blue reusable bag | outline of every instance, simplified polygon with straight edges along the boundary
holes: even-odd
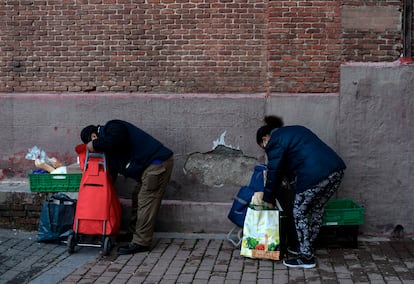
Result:
[[[233,202],[232,206],[228,215],[228,218],[235,224],[240,227],[243,227],[246,214],[248,206],[255,191],[251,188],[247,186],[244,186],[240,188],[240,189]]]
[[[228,215],[228,217],[233,223],[242,228],[243,228],[245,218],[248,207],[255,192],[259,192],[264,191],[264,183],[265,181],[264,176],[267,169],[266,165],[256,165],[252,176],[250,182],[248,186],[242,186],[236,196],[233,202],[232,206]]]
[[[265,181],[265,173],[267,170],[267,166],[265,165],[256,165],[254,169],[254,171],[250,181],[249,186],[251,188],[256,192],[259,192],[264,191]]]
[[[56,194],[47,200],[44,201],[41,213],[38,228],[37,242],[58,242],[67,238],[71,231],[72,230],[76,207],[76,199],[72,199],[65,194],[61,193],[60,194]]]

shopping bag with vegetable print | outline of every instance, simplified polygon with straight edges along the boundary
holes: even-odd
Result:
[[[280,260],[281,254],[280,255],[279,215],[280,211],[267,209],[261,210],[256,210],[252,205],[247,210],[246,216],[243,229],[243,235],[241,247],[241,255],[245,257],[263,259]]]

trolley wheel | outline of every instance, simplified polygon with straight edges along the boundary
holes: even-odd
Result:
[[[111,250],[112,244],[111,238],[109,237],[105,237],[103,247],[103,255],[105,256],[109,255]]]
[[[75,244],[75,238],[74,234],[70,234],[67,239],[68,253],[72,254],[73,252],[74,254]]]

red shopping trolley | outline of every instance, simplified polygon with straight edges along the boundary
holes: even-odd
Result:
[[[109,255],[114,238],[119,234],[121,214],[121,206],[113,185],[113,181],[107,169],[107,164],[105,154],[101,153],[91,153],[86,149],[86,145],[83,144],[76,147],[76,151],[79,153],[80,165],[83,170],[79,191],[73,226],[73,232],[68,238],[68,249],[69,253],[73,253],[76,245],[83,246],[87,246],[102,247],[103,255]],[[92,242],[84,242],[85,239],[99,240]],[[91,236],[86,239],[85,236]]]

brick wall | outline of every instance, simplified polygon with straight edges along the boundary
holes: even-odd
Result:
[[[269,54],[270,88],[270,92],[291,92],[295,93],[314,92],[337,92],[339,84],[339,65],[341,61],[341,39],[339,6],[341,1],[269,1],[269,40],[268,44]]]
[[[395,61],[401,53],[401,15],[402,1],[334,1],[210,0],[154,0],[142,1],[120,0],[67,0],[63,1],[25,0],[0,1],[0,14],[2,26],[0,30],[0,92],[138,92],[183,93],[320,92],[337,92],[339,84],[339,65],[344,61]]]
[[[344,5],[341,9],[341,27],[342,31],[343,61],[350,61],[375,62],[382,61],[392,61],[397,59],[399,55],[403,53],[402,48],[402,25],[401,20],[402,12],[401,1],[364,1],[359,4],[351,1],[349,5]]]
[[[46,193],[35,193],[13,192],[2,192],[0,195],[0,228],[21,229],[31,231],[36,231],[38,227],[38,224],[43,203],[48,197]]]

